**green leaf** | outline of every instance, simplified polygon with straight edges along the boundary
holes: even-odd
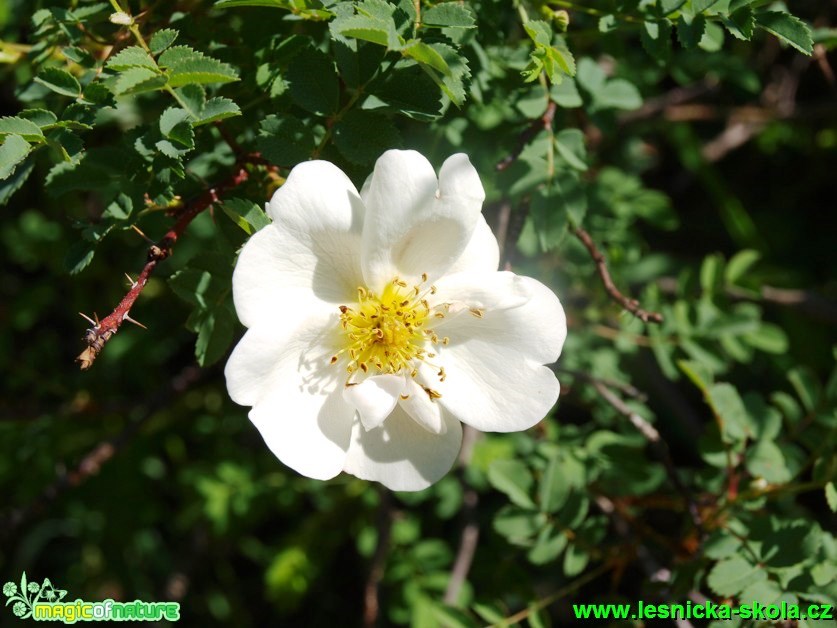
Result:
[[[69,247],[64,259],[64,266],[70,274],[77,274],[89,265],[93,258],[95,253],[95,244],[84,240],[78,240]]]
[[[249,235],[251,235],[266,226],[270,224],[270,220],[263,209],[251,201],[238,198],[230,198],[221,205],[223,211],[230,219]]]
[[[81,87],[78,81],[73,75],[66,71],[55,67],[49,67],[41,70],[34,80],[36,82],[59,94],[75,98],[81,96]]]
[[[747,332],[741,336],[741,339],[751,346],[765,352],[775,354],[782,354],[786,353],[789,343],[787,335],[782,328],[770,323],[763,323],[755,330]]]
[[[224,83],[238,80],[238,73],[236,69],[229,65],[186,46],[173,46],[164,51],[158,59],[158,64],[165,69],[169,77],[169,84],[176,87],[192,83]]]
[[[755,14],[755,20],[758,27],[770,33],[808,56],[813,53],[813,41],[810,27],[798,18],[788,13],[776,11],[768,11]]]
[[[450,69],[450,74],[441,77],[433,70],[425,66],[421,66],[431,77],[456,106],[462,106],[466,100],[465,81],[470,78],[470,70],[467,64],[467,60],[449,45],[441,43],[434,43],[430,44],[443,58]]]
[[[114,94],[119,95],[135,94],[150,91],[156,91],[162,89],[166,84],[167,80],[165,76],[147,68],[138,67],[128,69],[120,74],[115,82],[113,89]]]
[[[747,587],[758,581],[765,580],[767,576],[763,569],[750,563],[740,556],[734,556],[717,563],[708,574],[707,583],[712,590],[719,595],[726,596],[734,596],[742,591]]]
[[[554,455],[550,460],[541,478],[539,486],[539,499],[540,509],[544,512],[553,513],[559,510],[566,501],[569,496],[570,490],[570,485],[566,477],[566,473],[559,457]]]
[[[555,146],[558,153],[567,163],[571,167],[579,171],[585,171],[589,168],[586,162],[587,154],[582,131],[578,129],[564,129],[555,136]]]
[[[732,12],[726,19],[722,19],[724,25],[731,34],[738,39],[749,41],[751,39],[755,30],[756,23],[753,11],[750,7],[745,7]]]
[[[670,55],[671,49],[671,27],[669,23],[665,22],[654,22],[646,21],[643,26],[640,36],[641,42],[645,51],[659,62],[666,61]]]
[[[58,121],[57,117],[53,112],[42,109],[26,109],[19,112],[17,116],[32,122],[41,128],[53,125]]]
[[[402,43],[394,19],[395,6],[381,0],[365,0],[356,5],[357,14],[347,13],[338,15],[329,25],[331,32],[338,37],[351,38],[367,41],[383,46],[391,50],[400,50]]]
[[[758,442],[750,448],[745,461],[747,470],[755,477],[760,477],[773,484],[786,482],[790,480],[791,476],[782,452],[776,444],[768,440]]]
[[[441,27],[462,28],[475,28],[476,24],[475,18],[467,6],[454,2],[445,2],[434,6],[426,10],[421,13],[421,25]]]
[[[564,555],[563,568],[564,573],[568,578],[572,578],[582,572],[589,562],[589,554],[585,551],[575,544],[571,544],[567,549]]]
[[[34,160],[28,160],[19,165],[15,169],[13,174],[4,180],[0,179],[0,206],[5,206],[14,194],[22,187],[34,170]],[[0,146],[0,168],[2,168],[2,146]]]
[[[413,64],[407,67],[397,67],[388,73],[379,81],[373,82],[368,91],[388,106],[388,108],[413,119],[425,121],[436,119],[440,115],[441,105],[441,95],[433,80],[419,65]]]
[[[279,166],[290,167],[308,158],[315,145],[315,140],[311,128],[292,116],[279,116],[271,115],[261,122],[259,136],[256,141],[257,148],[266,159]]]
[[[164,111],[159,120],[159,127],[162,134],[165,138],[171,141],[180,148],[190,149],[194,148],[194,131],[190,119],[190,114],[183,109],[178,107],[170,107]]]
[[[124,49],[109,59],[106,64],[106,68],[116,71],[123,71],[133,67],[144,67],[152,70],[157,71],[157,65],[152,57],[142,48],[138,46],[131,46]]]
[[[179,33],[176,29],[167,28],[155,32],[152,36],[149,42],[149,47],[153,55],[159,54],[172,45]]]
[[[312,113],[323,116],[335,113],[338,107],[339,89],[339,80],[331,58],[318,50],[312,49],[296,55],[288,69],[287,78],[290,85],[290,94],[294,101],[301,107]]]
[[[38,142],[43,140],[44,136],[42,130],[36,123],[21,117],[2,117],[0,120],[0,138],[11,134],[18,135],[30,142]]]
[[[491,464],[488,470],[488,478],[493,487],[506,494],[513,503],[524,508],[535,508],[535,504],[529,494],[533,484],[533,477],[527,466],[522,462],[515,460],[497,460]]]
[[[451,70],[444,58],[431,46],[417,40],[412,40],[403,49],[401,53],[421,63],[429,66],[446,76],[450,76]]]
[[[746,249],[734,255],[729,261],[724,273],[724,277],[727,284],[736,284],[756,262],[760,259],[761,255],[758,251]]]
[[[821,394],[821,387],[820,383],[816,377],[808,368],[802,367],[798,367],[791,370],[788,374],[788,379],[794,388],[806,411],[811,412],[815,411],[819,402]]]
[[[0,180],[4,180],[8,178],[12,175],[19,164],[24,160],[31,150],[31,145],[22,137],[18,135],[7,135],[0,148]]]
[[[385,151],[400,146],[400,135],[389,117],[377,112],[359,110],[351,110],[334,126],[334,142],[338,149],[352,162],[362,164],[371,163]]]
[[[677,35],[680,42],[686,49],[696,49],[705,32],[706,20],[703,15],[698,15],[694,17],[690,17],[685,14],[681,14],[677,22]]]
[[[518,545],[530,545],[532,539],[544,526],[547,522],[546,516],[542,513],[535,511],[523,509],[510,505],[502,507],[494,518],[493,523],[494,529],[511,543]]]
[[[834,482],[830,480],[825,486],[825,497],[828,505],[832,512],[837,512],[837,489]]]
[[[547,22],[540,20],[530,20],[523,25],[526,32],[537,47],[545,48],[551,46],[553,34],[552,28]]]
[[[228,98],[222,97],[214,97],[207,100],[198,120],[194,122],[194,126],[198,126],[241,115],[241,111],[237,104]]]
[[[708,388],[707,400],[714,411],[720,422],[722,434],[727,442],[733,442],[746,439],[750,433],[748,425],[748,416],[742,400],[737,391],[730,383],[717,383]]]
[[[218,307],[208,312],[202,313],[193,324],[193,328],[198,332],[195,348],[195,355],[199,365],[203,367],[214,363],[223,357],[232,341],[235,324],[235,317],[227,307]]]
[[[532,563],[542,565],[554,561],[568,545],[568,537],[560,530],[556,530],[554,525],[550,523],[541,529],[532,547],[527,554],[527,557]]]

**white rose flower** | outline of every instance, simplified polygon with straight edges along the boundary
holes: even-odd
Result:
[[[421,490],[441,478],[452,467],[461,445],[463,422],[483,431],[507,432],[525,430],[541,420],[559,398],[559,382],[547,365],[558,358],[567,333],[563,308],[554,293],[535,279],[498,271],[498,244],[481,213],[484,191],[477,173],[464,153],[446,159],[437,177],[431,164],[418,152],[392,150],[381,156],[360,194],[343,171],[325,160],[298,164],[266,207],[273,222],[254,235],[243,248],[233,275],[234,302],[240,320],[248,329],[225,366],[228,391],[235,402],[252,407],[249,416],[274,454],[289,467],[310,478],[329,479],[345,471],[360,478],[377,481],[394,490]]]

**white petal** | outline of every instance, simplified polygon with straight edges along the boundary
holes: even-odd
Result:
[[[441,276],[462,254],[470,240],[480,214],[484,192],[477,173],[464,154],[452,155],[441,167],[438,183],[431,164],[416,151],[392,151],[385,152],[377,162],[372,176],[363,190],[363,200],[367,210],[364,230],[361,262],[367,285],[374,291],[378,291],[396,276],[413,283],[425,272],[432,280]]]
[[[293,169],[286,182],[274,195],[267,210],[275,222],[255,234],[243,247],[233,275],[233,296],[239,318],[244,325],[250,327],[262,322],[280,325],[293,325],[301,321],[311,309],[340,305],[355,298],[357,287],[363,285],[360,263],[360,242],[364,210],[359,196],[351,181],[337,168],[328,162],[314,161],[301,164]]]
[[[478,218],[472,237],[459,259],[447,270],[445,274],[452,274],[462,272],[496,272],[499,266],[499,249],[498,242],[482,214]]]
[[[343,395],[345,400],[359,411],[362,424],[367,431],[378,427],[391,413],[405,387],[405,381],[403,377],[394,375],[374,375],[366,378],[363,382],[344,388]]]
[[[461,273],[443,278],[437,284],[437,303],[452,302],[456,307],[449,308],[457,315],[449,316],[433,324],[439,335],[450,337],[451,347],[474,339],[513,347],[520,354],[540,364],[550,364],[558,359],[567,335],[566,317],[558,297],[546,286],[535,279],[508,272],[488,273]],[[468,313],[468,308],[476,308],[482,311],[482,319]],[[447,309],[437,306],[443,312]]]
[[[446,474],[455,461],[461,445],[462,433],[461,424],[452,417],[442,415],[447,429],[440,435],[433,434],[417,424],[403,409],[397,406],[380,429],[366,431],[359,421],[355,421],[351,442],[344,470],[362,479],[380,482],[392,490],[417,491],[428,487]]]
[[[249,415],[268,446],[281,461],[304,475],[319,479],[334,477],[342,468],[348,446],[355,409],[344,401],[340,392],[343,373],[329,362],[333,349],[332,334],[337,325],[337,315],[313,317],[289,333],[277,333],[270,327],[251,328],[236,347],[225,368],[225,374],[230,395],[236,402],[254,406]]]
[[[447,380],[440,382],[434,369],[424,365],[420,371],[421,382],[442,394],[438,402],[458,418],[481,430],[505,432],[526,429],[542,419],[557,400],[560,386],[552,371],[542,365],[557,360],[566,336],[566,320],[560,302],[551,290],[536,280],[507,273],[461,273],[438,281],[440,297],[455,295],[467,306],[480,308],[483,316],[477,317],[467,313],[448,317],[436,325],[439,334],[449,337],[449,345],[439,347],[434,363],[445,368]]]
[[[432,400],[423,388],[413,379],[409,377],[405,394],[399,398],[399,406],[414,420],[425,429],[434,434],[441,434],[447,429],[447,424],[443,421],[441,407],[437,402]]]

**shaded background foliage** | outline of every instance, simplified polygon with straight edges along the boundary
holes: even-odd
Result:
[[[835,603],[835,433],[837,400],[833,173],[837,171],[833,7],[820,1],[783,4],[750,0],[420,3],[421,20],[412,2],[317,3],[310,0],[133,2],[114,18],[114,3],[8,1],[0,5],[0,132],[1,344],[0,459],[0,578],[47,577],[81,599],[173,599],[181,602],[186,625],[332,622],[471,626],[511,619],[536,625],[570,625],[569,601],[787,601]],[[468,152],[489,192],[485,210],[512,268],[553,285],[567,309],[571,334],[557,369],[564,391],[552,416],[525,434],[478,437],[463,467],[423,493],[391,495],[347,476],[325,484],[298,477],[272,458],[241,408],[227,400],[220,364],[240,329],[230,305],[230,274],[237,247],[266,221],[260,207],[295,163],[316,156],[337,162],[360,186],[379,153],[394,146],[419,149],[437,165],[453,151]],[[137,276],[148,247],[131,224],[157,241],[204,191],[226,179],[240,166],[249,177],[198,216],[156,269],[131,313],[150,329],[121,329],[88,372],[73,367],[85,324],[76,312],[105,315],[128,290],[122,272]],[[608,298],[578,227],[604,252],[616,285],[665,321],[645,324]],[[466,579],[460,569],[470,556],[462,535],[479,539]]]

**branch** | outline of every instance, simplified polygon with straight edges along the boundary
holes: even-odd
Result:
[[[124,321],[135,322],[130,318],[129,313],[135,302],[144,289],[151,274],[159,262],[164,260],[172,254],[174,245],[194,218],[219,200],[224,193],[244,183],[249,177],[243,161],[239,161],[233,173],[217,186],[211,188],[185,205],[183,209],[178,213],[176,222],[159,242],[151,244],[148,250],[145,264],[138,278],[110,315],[101,320],[93,321],[93,326],[86,330],[83,339],[87,347],[76,359],[82,371],[89,369],[106,344],[119,329]]]
[[[497,171],[503,171],[509,167],[519,156],[529,142],[542,130],[547,129],[551,129],[553,120],[557,109],[557,105],[554,101],[550,100],[545,111],[540,118],[533,120],[527,128],[518,135],[518,142],[514,150],[494,166]]]
[[[703,532],[703,523],[701,515],[694,497],[678,475],[667,444],[661,437],[656,428],[640,415],[632,410],[626,403],[607,386],[599,380],[591,379],[588,380],[604,400],[610,404],[615,410],[627,418],[649,443],[661,461],[672,484],[681,495],[685,502],[692,521],[699,533]]]
[[[588,251],[595,264],[604,286],[610,297],[624,308],[646,323],[650,322],[661,323],[664,319],[661,313],[646,310],[641,307],[639,302],[622,294],[615,285],[608,270],[604,256],[596,246],[588,232],[580,227],[574,227],[570,230],[582,243]]]
[[[381,500],[378,515],[377,528],[377,543],[370,570],[366,583],[364,593],[364,603],[363,622],[364,628],[373,628],[377,625],[380,612],[379,592],[380,588],[380,583],[384,575],[387,556],[390,546],[391,533],[394,516],[394,511],[391,493],[387,489],[380,491]]]
[[[462,471],[471,459],[474,445],[480,433],[473,427],[465,425],[463,431],[463,439],[459,457],[459,479],[464,488],[462,517],[463,523],[459,545],[449,581],[444,596],[444,604],[455,605],[462,587],[471,568],[479,540],[480,530],[476,515],[479,497],[476,491],[471,487],[466,485]]]

